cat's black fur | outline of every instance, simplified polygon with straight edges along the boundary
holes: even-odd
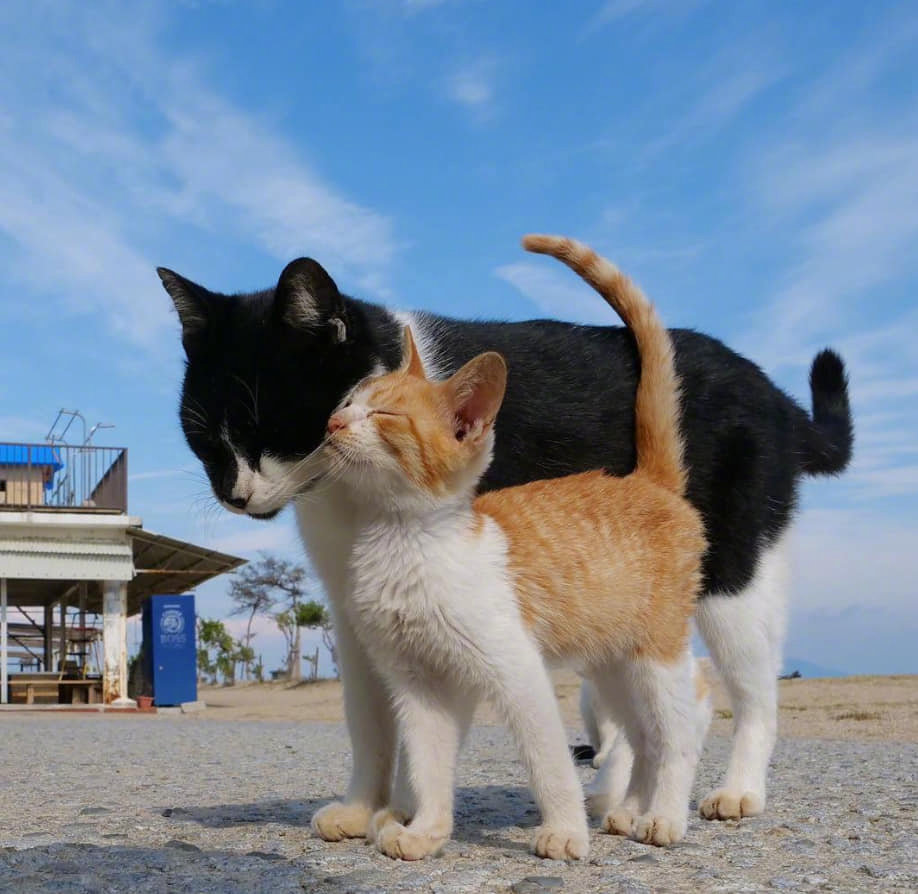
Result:
[[[158,271],[179,311],[188,361],[182,396],[181,420],[189,444],[206,468],[217,496],[230,502],[236,462],[219,437],[224,426],[236,448],[256,467],[263,450],[292,461],[310,453],[322,439],[328,418],[348,389],[380,365],[391,369],[401,361],[401,325],[385,309],[341,295],[325,271],[314,261],[302,259],[287,266],[275,289],[246,295],[216,295],[167,270]],[[815,357],[810,378],[814,410],[813,419],[751,363],[712,338],[689,330],[673,330],[677,367],[682,383],[682,424],[690,473],[688,495],[705,519],[710,546],[705,563],[705,592],[735,593],[751,580],[760,550],[785,529],[795,509],[797,479],[803,474],[837,474],[850,461],[853,433],[843,363],[829,350]],[[545,320],[514,323],[458,321],[420,313],[415,317],[436,353],[441,374],[450,372],[478,353],[494,349],[506,357],[511,375],[498,423],[495,458],[483,481],[484,490],[599,468],[624,476],[635,462],[633,415],[639,361],[631,334],[621,327],[590,327]],[[297,313],[297,301],[312,313]]]

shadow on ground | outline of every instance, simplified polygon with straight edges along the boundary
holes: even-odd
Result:
[[[525,828],[537,825],[539,817],[537,808],[527,788],[520,786],[485,785],[473,787],[460,787],[456,793],[455,813],[457,837],[463,838],[463,830],[471,831],[477,828],[493,829],[515,826]],[[292,800],[282,799],[250,803],[203,806],[179,806],[161,809],[161,815],[178,822],[194,822],[209,828],[226,828],[248,823],[275,823],[308,830],[311,816],[332,798]]]
[[[378,885],[388,885],[413,871],[410,867],[367,868],[338,873],[317,869],[308,856],[289,860],[276,853],[253,852],[242,854],[216,850],[202,850],[186,842],[172,841],[160,848],[120,846],[103,847],[90,844],[56,844],[23,850],[3,849],[0,853],[0,894],[60,894],[67,891],[76,894],[98,894],[101,890],[113,894],[132,894],[136,892],[206,894],[283,894],[306,891],[318,894],[341,894],[365,890],[379,890]]]

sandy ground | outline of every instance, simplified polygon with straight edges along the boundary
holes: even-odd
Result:
[[[781,737],[918,743],[918,676],[864,676],[833,679],[801,679],[780,681],[779,729]],[[214,719],[343,722],[342,685],[336,681],[321,681],[313,684],[238,684],[232,687],[201,687],[198,697],[209,706],[208,716]],[[573,674],[561,670],[554,674],[557,694],[566,726],[581,729],[579,714],[579,681]],[[729,735],[733,723],[727,695],[717,680],[713,679],[715,716],[711,731],[713,735]],[[482,708],[475,723],[491,725],[500,722],[488,708]]]

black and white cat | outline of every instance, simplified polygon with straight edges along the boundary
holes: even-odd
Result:
[[[401,361],[403,325],[409,324],[430,376],[449,375],[477,353],[500,351],[511,369],[494,460],[481,484],[484,490],[605,467],[613,475],[627,475],[635,463],[633,420],[638,364],[633,338],[625,328],[580,326],[546,320],[513,323],[457,321],[429,314],[396,312],[342,295],[327,272],[313,259],[299,259],[286,266],[274,290],[234,295],[216,294],[164,268],[158,272],[179,313],[187,364],[179,413],[188,444],[204,465],[217,499],[230,511],[268,519],[293,500],[306,549],[325,586],[336,625],[347,720],[354,756],[353,776],[344,801],[323,808],[314,825],[328,840],[365,835],[372,812],[390,803],[396,754],[394,723],[386,692],[340,610],[347,592],[346,558],[353,534],[353,508],[340,487],[328,478],[319,450],[329,416],[357,383],[372,372],[395,369]],[[811,368],[812,418],[752,364],[714,339],[689,330],[673,330],[677,368],[682,384],[682,426],[690,475],[687,496],[703,515],[710,547],[704,563],[704,596],[698,604],[696,622],[730,693],[736,725],[732,754],[722,786],[703,799],[699,812],[710,819],[755,815],[764,809],[767,766],[776,736],[777,683],[786,616],[787,540],[801,475],[840,474],[850,461],[853,433],[843,361],[832,351],[822,351]]]

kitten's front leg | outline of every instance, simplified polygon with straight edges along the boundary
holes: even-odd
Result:
[[[508,720],[529,771],[533,792],[542,813],[543,822],[532,842],[532,851],[539,856],[554,859],[583,859],[589,854],[589,836],[582,790],[569,753],[566,735],[558,709],[551,681],[535,645],[521,631],[515,642],[505,637],[501,647],[502,659],[497,669],[498,679],[493,683],[495,698]]]
[[[325,805],[314,814],[311,824],[314,831],[324,840],[332,841],[367,836],[373,813],[388,802],[396,742],[394,718],[388,694],[382,681],[356,637],[344,611],[335,611],[335,602],[331,599],[348,730],[353,751],[353,770],[345,799]]]
[[[407,824],[416,811],[414,795],[410,785],[407,754],[404,743],[399,736],[398,755],[391,788],[389,803],[374,814],[371,820],[367,835],[367,839],[371,842],[375,842],[377,835],[383,827],[391,822]]]
[[[396,859],[415,860],[438,853],[451,835],[453,824],[453,794],[456,757],[464,731],[468,724],[475,704],[448,695],[447,685],[420,688],[404,680],[393,681],[403,755],[407,762],[407,771],[416,804],[415,816],[405,825],[393,811],[386,809],[374,817],[376,847],[383,853]]]

